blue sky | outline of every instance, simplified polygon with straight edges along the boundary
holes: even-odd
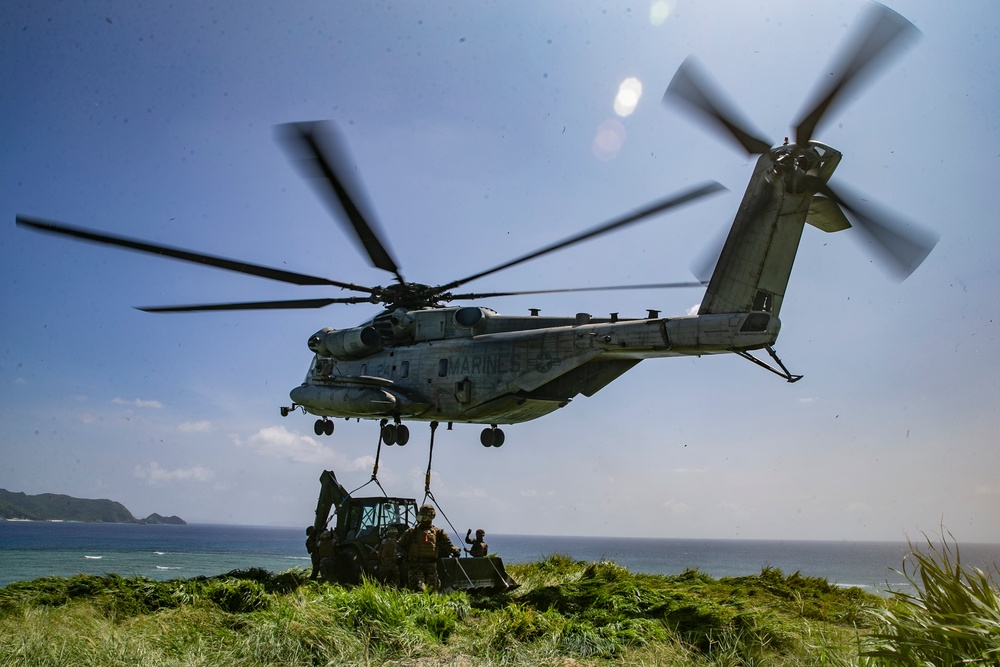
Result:
[[[6,3],[0,27],[0,317],[0,488],[114,498],[142,517],[154,511],[205,523],[309,524],[322,468],[333,468],[351,489],[369,480],[377,435],[374,422],[339,422],[333,438],[315,438],[310,418],[277,414],[309,367],[308,335],[325,326],[350,327],[375,313],[372,305],[309,311],[153,315],[132,306],[326,296],[323,292],[39,235],[14,227],[15,214],[27,214],[349,282],[384,285],[390,277],[370,267],[287,160],[274,138],[274,124],[328,118],[340,125],[385,235],[407,279],[432,284],[467,276],[709,178],[730,191],[645,224],[476,282],[479,291],[690,280],[689,267],[732,219],[753,163],[660,99],[675,70],[692,52],[761,131],[780,142],[866,5],[855,1],[676,2],[659,3],[298,3],[278,9],[263,3]],[[543,419],[508,428],[503,449],[482,449],[475,425],[437,432],[433,491],[455,525],[502,533],[651,536],[901,540],[947,528],[961,541],[1000,542],[997,325],[998,171],[998,10],[991,3],[907,1],[890,4],[922,30],[922,38],[836,113],[815,137],[845,153],[836,178],[940,235],[940,243],[919,270],[901,285],[887,278],[854,233],[805,232],[784,304],[777,352],[802,381],[791,385],[733,356],[645,361],[609,387]],[[483,303],[503,313],[643,315],[649,307],[680,316],[701,301],[700,290],[519,296]],[[379,479],[390,493],[422,497],[428,430],[418,422],[407,447],[383,450]],[[613,107],[620,84],[633,76],[643,85],[635,112],[622,118]],[[608,126],[621,144],[595,146]]]

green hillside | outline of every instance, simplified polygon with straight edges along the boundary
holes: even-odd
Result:
[[[183,520],[175,516],[163,517],[155,513],[142,520],[137,520],[126,507],[118,502],[106,499],[81,499],[62,494],[48,494],[28,495],[22,492],[18,493],[0,489],[0,520],[16,519],[42,521],[66,521],[120,523],[161,523],[184,524]]]

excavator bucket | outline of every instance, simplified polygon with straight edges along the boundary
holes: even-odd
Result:
[[[487,557],[443,558],[438,561],[438,573],[442,592],[448,592],[462,590],[470,593],[495,594],[512,591],[519,586],[506,572],[501,557],[489,556]]]

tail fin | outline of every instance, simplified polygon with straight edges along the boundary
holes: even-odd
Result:
[[[850,226],[837,208],[839,218],[834,220],[825,198],[817,196],[807,182],[790,183],[782,177],[775,178],[776,156],[780,148],[760,156],[752,177],[709,283],[698,314],[739,313],[763,311],[777,317],[781,307],[805,222],[809,222],[826,231],[836,231]],[[825,182],[839,161],[839,154],[832,150],[818,177]]]

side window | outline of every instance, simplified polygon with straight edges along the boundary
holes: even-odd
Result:
[[[438,377],[446,377],[448,372],[448,358],[444,358],[439,360],[438,367]]]
[[[357,534],[360,536],[371,532],[376,529],[378,523],[377,506],[365,506],[364,508],[359,522]]]
[[[409,370],[409,361],[403,361],[400,365],[400,378],[407,378]]]

